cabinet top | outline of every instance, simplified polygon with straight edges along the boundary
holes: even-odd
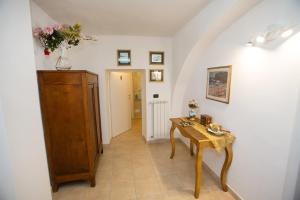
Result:
[[[91,72],[87,70],[37,70],[37,73],[87,73],[95,75],[98,75],[95,73]]]

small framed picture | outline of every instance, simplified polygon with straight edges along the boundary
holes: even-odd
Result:
[[[208,68],[207,71],[207,83],[206,94],[206,98],[209,99],[229,104],[230,94],[231,74],[231,70],[232,66],[221,66],[223,67],[218,67]]]
[[[150,65],[164,65],[164,52],[160,52],[156,51],[157,52],[151,51],[150,50],[149,57]]]
[[[131,64],[131,51],[129,50],[117,50],[117,61],[119,66],[130,66]]]
[[[164,78],[164,73],[163,73],[164,71],[160,69],[152,69],[154,70],[150,70],[150,82],[163,82]]]

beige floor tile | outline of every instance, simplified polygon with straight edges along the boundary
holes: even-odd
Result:
[[[139,157],[132,159],[132,163],[134,169],[135,168],[143,166],[153,166],[153,162],[151,158],[152,157]]]
[[[150,179],[137,180],[135,181],[135,185],[137,198],[148,198],[159,195],[162,195],[162,193],[160,185],[158,180],[154,178],[148,178]]]
[[[115,169],[112,173],[112,178],[113,180],[128,181],[133,181],[134,179],[133,171],[132,168],[117,168],[119,169]]]
[[[111,190],[110,186],[109,188],[102,188],[99,184],[99,187],[96,187],[92,189],[87,190],[87,194],[85,200],[110,200],[110,194]]]
[[[132,200],[136,198],[135,187],[133,181],[122,181],[114,180],[112,183],[112,185],[110,197],[111,200],[121,200],[119,199],[126,200]]]
[[[153,195],[142,197],[137,197],[136,200],[165,200],[164,196],[160,194],[158,195]]]
[[[161,187],[163,192],[171,190],[178,190],[182,187],[181,186],[176,174],[170,174],[166,175],[162,175],[158,177],[159,181],[160,181]]]
[[[118,158],[114,159],[112,163],[112,167],[113,171],[116,170],[124,168],[132,168],[132,160],[129,158]]]
[[[138,167],[133,170],[135,180],[146,179],[153,178],[157,178],[157,175],[154,168],[151,166],[141,166],[143,167]]]
[[[101,170],[101,169],[97,171],[96,176],[96,181],[101,180],[111,180],[113,176],[112,171],[112,169]]]

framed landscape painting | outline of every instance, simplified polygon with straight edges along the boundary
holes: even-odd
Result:
[[[231,70],[232,66],[230,65],[231,66],[227,66],[208,68],[207,71],[207,79],[206,94],[206,98],[209,99],[229,104],[230,94],[231,74]]]
[[[117,61],[119,66],[125,66],[123,65],[127,66],[131,65],[131,51],[129,50],[117,50]]]
[[[149,53],[149,61],[150,65],[164,65],[164,52],[160,52],[156,51],[157,52],[151,51]]]

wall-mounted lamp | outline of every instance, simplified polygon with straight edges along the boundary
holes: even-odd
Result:
[[[265,40],[265,36],[258,35],[255,40],[256,40],[257,43],[265,43],[266,39]]]
[[[278,39],[279,38],[287,38],[291,36],[294,32],[294,30],[295,26],[289,26],[289,27],[278,25],[272,25],[268,27],[267,30],[262,33],[258,34],[251,39],[246,43],[246,46],[250,47],[254,46],[258,46],[266,44]]]

